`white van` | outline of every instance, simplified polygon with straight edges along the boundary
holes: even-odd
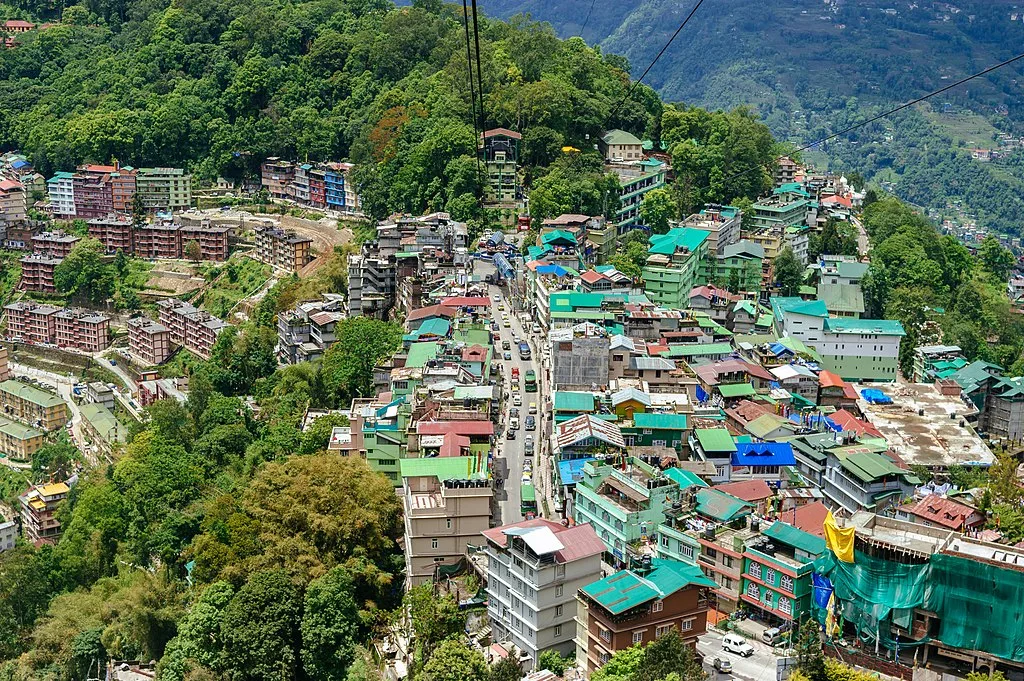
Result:
[[[727,633],[723,638],[723,642],[722,646],[724,651],[734,653],[745,657],[749,657],[754,653],[754,649],[747,640],[738,634],[732,633]]]

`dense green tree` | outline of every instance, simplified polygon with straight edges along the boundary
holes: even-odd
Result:
[[[1007,282],[1015,264],[1016,260],[1012,253],[1000,243],[996,237],[990,234],[983,240],[978,249],[978,256],[982,267],[995,282],[1002,283]]]
[[[557,676],[562,677],[567,669],[570,665],[570,661],[563,657],[555,650],[546,650],[541,653],[538,660],[537,668],[542,670],[547,669]]]
[[[62,481],[69,478],[73,471],[74,463],[81,458],[81,454],[62,432],[57,438],[43,445],[32,456],[32,473],[34,478],[39,481],[48,479]]]
[[[666,678],[671,674],[677,675],[679,681],[703,681],[707,676],[703,670],[701,662],[691,647],[686,644],[676,630],[673,629],[651,643],[645,648],[640,665],[630,677],[630,681],[659,681]]]
[[[393,353],[400,343],[402,332],[398,325],[362,317],[354,317],[338,323],[336,328],[337,340],[325,353],[323,363],[324,382],[326,390],[344,405],[353,397],[368,395],[372,386],[372,369],[379,361]]]
[[[591,681],[631,681],[632,677],[639,670],[644,658],[644,648],[639,645],[634,645],[629,648],[616,652],[609,661],[595,671],[591,676]]]
[[[480,652],[471,649],[458,640],[451,639],[446,641],[433,651],[423,668],[422,677],[425,681],[487,681],[489,674],[488,666],[483,656]]]
[[[794,645],[797,655],[798,669],[812,681],[825,681],[826,677],[824,662],[823,645],[821,635],[821,626],[813,618],[804,617],[793,634],[794,638]]]
[[[54,269],[54,286],[60,292],[73,298],[79,298],[95,304],[101,303],[114,294],[116,277],[113,267],[103,262],[103,245],[97,240],[88,236],[76,243],[69,254]]]
[[[437,647],[444,640],[461,634],[465,627],[465,616],[459,611],[458,604],[449,594],[437,595],[430,584],[413,587],[405,594],[404,602],[410,615],[415,642],[420,659],[430,658]]]
[[[775,284],[783,296],[795,296],[804,282],[805,267],[800,262],[790,247],[786,246],[773,261],[773,275]]]
[[[511,656],[507,656],[491,666],[488,677],[488,681],[520,681],[523,677],[523,672],[520,664],[517,659]]]
[[[647,193],[642,200],[639,210],[639,216],[644,225],[650,228],[652,234],[662,234],[668,231],[670,220],[675,218],[677,214],[677,207],[669,191],[665,189],[656,189]]]
[[[312,678],[328,681],[344,681],[349,667],[353,660],[359,633],[360,620],[358,609],[353,597],[354,586],[348,571],[342,567],[335,567],[325,575],[311,582],[306,590],[301,627],[302,646],[301,657],[305,674]]]
[[[349,420],[347,416],[340,414],[330,414],[316,418],[302,435],[302,442],[299,452],[301,454],[313,454],[327,449],[333,429],[340,426],[349,426]]]
[[[301,678],[299,652],[302,602],[298,591],[284,570],[266,570],[253,573],[224,610],[221,622],[221,634],[224,644],[224,664],[232,678],[256,681],[269,681]]]

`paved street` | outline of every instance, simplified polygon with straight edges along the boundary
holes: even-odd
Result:
[[[724,681],[731,677],[742,679],[746,681],[775,681],[777,672],[777,662],[778,658],[771,647],[758,641],[749,640],[755,651],[751,657],[747,658],[722,650],[723,633],[715,629],[709,629],[707,633],[699,638],[697,645],[698,651],[703,654],[706,662],[705,669],[708,673],[708,681]],[[714,657],[723,657],[731,662],[733,670],[730,674],[723,674],[715,671],[711,665]]]
[[[496,431],[497,449],[495,476],[503,480],[503,485],[496,491],[502,524],[507,524],[521,520],[520,487],[523,470],[525,437],[530,436],[539,448],[544,426],[541,422],[541,392],[525,393],[525,373],[531,369],[538,374],[538,387],[540,379],[537,355],[539,348],[529,337],[529,328],[525,328],[507,298],[507,291],[493,285],[488,289],[492,302],[499,294],[510,321],[510,327],[500,326],[500,335],[495,345],[496,360],[501,368],[500,384],[504,398],[502,416]],[[513,406],[511,386],[512,367],[518,368],[520,373],[520,395],[522,403],[518,408],[520,425],[514,440],[506,440],[506,431],[510,410]],[[530,360],[521,360],[515,339],[530,341],[533,351]],[[537,404],[536,429],[530,432],[525,429],[525,420],[529,413],[530,402]],[[474,273],[483,276],[494,273],[493,264],[479,259],[474,266]],[[501,323],[501,313],[498,302],[493,304],[491,319]],[[504,351],[501,343],[509,340],[512,359],[507,361],[503,359]],[[541,490],[537,488],[538,512],[541,502]],[[538,467],[534,465],[535,475]]]

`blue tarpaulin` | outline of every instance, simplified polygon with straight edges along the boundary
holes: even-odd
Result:
[[[562,277],[568,274],[567,270],[559,265],[550,264],[539,266],[536,270],[538,274],[553,274],[558,277]]]
[[[559,476],[562,485],[567,485],[576,484],[583,476],[583,468],[588,461],[594,460],[594,457],[576,459],[558,461]]]
[[[698,402],[702,403],[707,401],[709,395],[704,391],[702,387],[698,385],[695,392]]]
[[[732,466],[796,466],[796,461],[792,446],[788,443],[770,442],[748,443],[736,442],[736,450],[732,455],[731,462]]]
[[[828,604],[834,589],[830,580],[826,577],[812,572],[813,594],[813,599],[818,608],[824,610],[828,608]]]
[[[875,389],[864,389],[860,392],[863,398],[870,403],[875,404],[892,404],[892,399],[886,395],[881,390]]]

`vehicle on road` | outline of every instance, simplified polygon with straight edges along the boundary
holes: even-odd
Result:
[[[537,412],[537,406],[536,402],[531,401],[529,404],[528,409],[528,413],[531,414],[536,414]]]
[[[520,428],[520,423],[518,418],[510,418],[508,428],[511,430],[516,430]]]
[[[537,392],[537,385],[536,376],[535,372],[531,369],[526,372],[525,379],[525,392]]]
[[[716,657],[711,664],[717,672],[728,673],[732,671],[732,666],[731,661],[726,658]]]
[[[519,367],[513,367],[512,370],[511,376],[514,383],[518,382],[520,376],[520,372]]]
[[[511,346],[510,341],[506,339],[502,341],[502,349],[506,351],[510,351],[511,350]]]
[[[511,361],[512,357],[511,352],[507,351],[506,350],[503,354],[503,359],[506,361]]]
[[[527,416],[525,420],[525,429],[531,431],[536,430],[536,420],[534,416]]]
[[[528,456],[533,456],[534,452],[534,442],[531,436],[527,436],[525,440],[524,449],[524,453]]]
[[[531,480],[527,479],[522,482],[520,490],[521,512],[528,520],[536,515],[537,507],[535,490]]]
[[[506,433],[506,439],[509,440],[515,440],[516,436],[516,431],[513,429],[509,428]]]
[[[493,295],[493,300],[496,302],[500,302],[502,301],[502,297],[500,293],[495,293],[494,297]]]
[[[521,406],[522,405],[522,401],[521,396],[517,393],[515,394],[514,394],[512,399],[513,403],[513,405],[517,406]]]
[[[525,342],[520,342],[518,345],[518,349],[519,355],[522,360],[527,360],[531,359],[531,350],[529,344]]]
[[[538,323],[534,323],[531,329],[532,333],[536,334],[540,334],[542,330],[540,325]]]
[[[734,653],[746,657],[752,656],[754,652],[754,648],[748,641],[738,634],[734,633],[728,633],[723,638],[722,647],[724,651]]]
[[[510,409],[510,414],[509,414],[511,418],[518,418],[520,415],[519,409],[515,407],[514,407]]]
[[[764,630],[761,634],[761,641],[767,644],[774,646],[784,641],[787,637],[787,632],[777,627],[772,627]]]
[[[502,321],[502,326],[505,328],[510,328],[510,322],[509,320],[506,316]]]

